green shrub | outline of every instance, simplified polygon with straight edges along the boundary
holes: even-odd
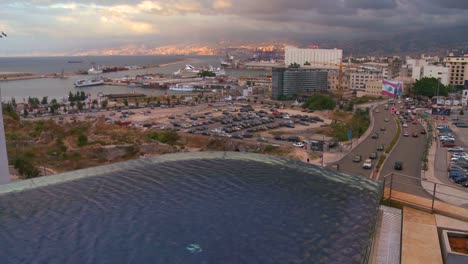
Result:
[[[88,139],[86,135],[81,134],[81,135],[78,136],[78,138],[77,145],[81,147],[82,146],[83,146],[87,145],[88,141]]]
[[[335,100],[331,97],[326,95],[320,94],[316,94],[308,98],[304,104],[304,108],[307,108],[311,110],[331,110],[335,109],[336,105],[336,104]]]

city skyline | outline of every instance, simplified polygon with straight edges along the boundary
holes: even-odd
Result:
[[[23,55],[70,55],[88,51],[135,45],[144,45],[155,47],[185,43],[202,43],[224,41],[291,41],[305,44],[326,41],[376,40],[399,34],[416,34],[429,29],[433,31],[458,30],[462,32],[468,22],[468,2],[461,0],[442,1],[434,0],[384,0],[380,1],[368,0],[322,0],[314,1],[302,0],[296,1],[276,0],[272,1],[262,0],[253,2],[244,0],[184,0],[170,1],[126,0],[110,1],[104,0],[88,1],[42,0],[22,1],[5,0],[0,5],[0,28],[11,36],[1,44],[0,56]]]

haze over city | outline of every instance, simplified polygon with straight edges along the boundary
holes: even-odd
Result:
[[[144,46],[154,48],[168,45],[195,44],[211,45],[220,41],[238,43],[249,43],[269,41],[294,42],[301,44],[329,43],[338,44],[348,41],[370,41],[394,38],[396,33],[402,40],[411,35],[426,36],[427,29],[440,33],[429,36],[436,46],[439,38],[444,38],[445,42],[456,43],[464,40],[460,33],[464,32],[468,23],[468,2],[461,0],[323,0],[310,1],[264,0],[255,1],[239,0],[176,0],[172,1],[128,0],[109,1],[105,0],[88,1],[38,0],[30,1],[14,0],[5,0],[0,3],[0,29],[8,33],[10,37],[1,42],[0,56],[31,55],[74,55],[93,50],[105,50],[111,48]],[[448,32],[453,32],[449,37],[442,37]]]

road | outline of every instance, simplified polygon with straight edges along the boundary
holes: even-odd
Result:
[[[342,159],[333,165],[339,164],[340,171],[350,174],[358,174],[367,177],[371,177],[372,170],[364,169],[362,167],[364,160],[368,158],[371,152],[378,152],[379,157],[385,151],[377,151],[377,146],[383,143],[385,148],[390,144],[397,130],[395,118],[391,113],[391,110],[384,110],[384,106],[381,105],[374,108],[374,125],[373,132],[377,132],[379,135],[379,139],[372,139],[371,137],[372,133],[354,149]],[[354,155],[362,155],[362,161],[358,163],[353,162]],[[377,163],[378,159],[375,159],[372,164],[374,168]],[[383,126],[387,131],[379,131]],[[389,123],[383,120],[388,117]],[[375,109],[378,109],[378,113],[375,112]]]
[[[383,177],[392,173],[393,172],[417,178],[414,179],[401,176],[397,176],[393,186],[395,190],[413,194],[424,197],[430,197],[424,189],[422,189],[421,182],[422,159],[427,139],[427,135],[420,133],[423,127],[420,123],[414,124],[408,122],[408,128],[402,128],[402,133],[401,137],[388,157],[381,171],[379,180],[383,180]],[[401,171],[397,171],[393,168],[396,161],[402,162],[403,166]],[[403,136],[405,130],[409,133],[408,137]],[[413,133],[417,133],[419,137],[412,137]]]

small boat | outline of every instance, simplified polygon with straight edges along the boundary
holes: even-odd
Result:
[[[75,87],[82,87],[97,86],[102,85],[104,84],[104,80],[100,79],[81,79],[83,80],[79,80],[74,83]]]
[[[66,62],[70,63],[81,63],[84,61],[78,60],[70,60]]]

